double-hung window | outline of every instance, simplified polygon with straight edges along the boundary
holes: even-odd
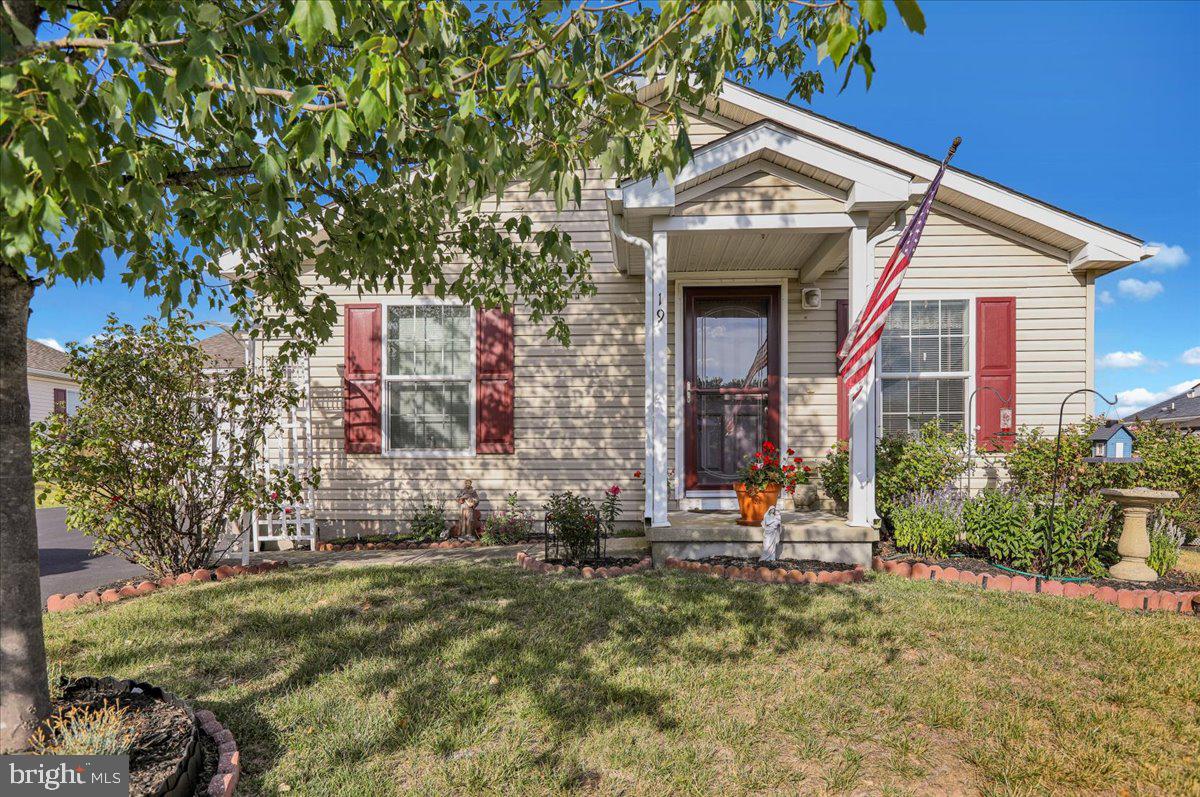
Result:
[[[387,450],[394,453],[470,453],[472,448],[474,375],[474,327],[471,308],[457,304],[415,303],[386,306],[384,384],[384,436]]]
[[[936,421],[943,430],[962,429],[970,364],[969,303],[966,299],[944,300],[896,301],[890,311],[880,350],[881,402],[881,429],[884,437],[916,433],[927,422]]]

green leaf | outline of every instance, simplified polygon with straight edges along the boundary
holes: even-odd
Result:
[[[368,128],[376,130],[387,116],[387,108],[377,92],[373,89],[368,89],[362,96],[358,107]]]
[[[861,17],[868,23],[873,30],[877,31],[881,30],[885,27],[887,18],[885,6],[882,0],[860,0],[859,7]]]
[[[835,65],[839,65],[851,47],[858,39],[858,32],[854,27],[842,22],[838,22],[830,27],[826,42],[829,55]]]
[[[313,85],[306,85],[300,87],[294,91],[289,104],[292,109],[288,117],[289,122],[300,113],[301,106],[311,102],[317,96],[318,88]]]
[[[909,30],[919,34],[923,34],[926,28],[926,24],[924,16],[916,0],[893,0],[905,24]]]
[[[299,0],[296,4],[292,15],[289,21],[289,26],[295,30],[307,47],[311,47],[318,43],[326,31],[332,34],[337,34],[337,21],[335,11],[331,0]]]
[[[341,150],[345,150],[346,146],[353,131],[353,125],[349,114],[344,110],[339,108],[329,112],[323,125],[324,134],[332,139],[335,145]]]

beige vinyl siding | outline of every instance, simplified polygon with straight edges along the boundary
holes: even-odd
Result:
[[[78,385],[68,380],[30,374],[27,378],[31,423],[43,420],[54,411],[54,390],[59,388],[74,391],[78,391]]]
[[[689,216],[709,215],[720,216],[756,214],[813,213],[839,213],[844,211],[844,201],[835,197],[777,175],[759,171],[745,176],[712,191],[693,201],[683,203],[675,209],[674,215]]]

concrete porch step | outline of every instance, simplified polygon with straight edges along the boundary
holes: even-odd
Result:
[[[669,526],[649,529],[647,534],[655,564],[660,566],[669,556],[684,559],[698,559],[713,556],[757,557],[761,553],[762,527],[737,525],[737,512],[675,512],[668,515]],[[805,512],[781,512],[782,524],[779,558],[802,559],[870,565],[872,544],[880,539],[876,529],[850,526],[840,517],[820,510]]]

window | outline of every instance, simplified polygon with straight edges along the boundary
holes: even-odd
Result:
[[[395,452],[469,452],[471,448],[472,415],[474,379],[472,312],[469,307],[459,305],[423,303],[387,306],[385,337],[384,438],[389,450]]]
[[[936,421],[945,430],[962,429],[969,367],[969,302],[965,300],[896,301],[890,312],[880,350],[882,432],[884,436],[911,434],[930,421]]]

